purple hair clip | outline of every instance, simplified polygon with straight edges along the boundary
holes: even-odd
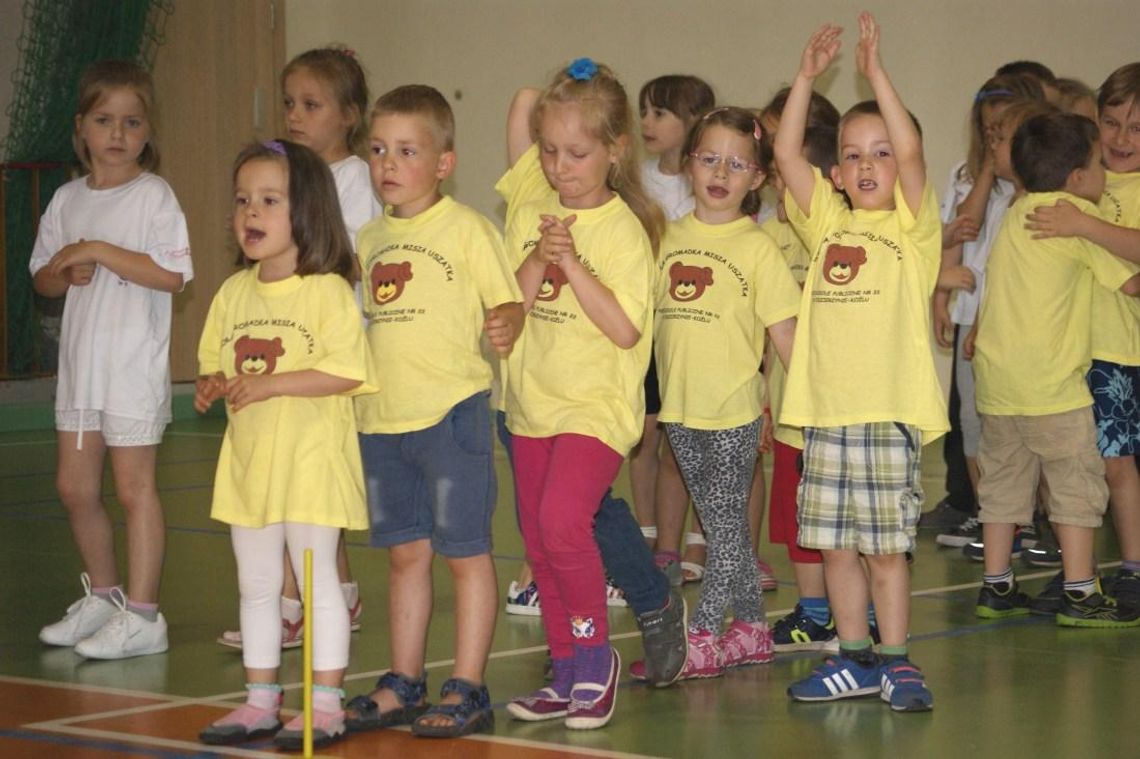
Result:
[[[281,156],[286,157],[287,155],[283,144],[277,140],[267,140],[262,142],[263,147]]]
[[[572,62],[567,69],[567,73],[574,79],[578,81],[587,81],[593,78],[598,72],[598,68],[595,62],[589,57],[580,57]]]

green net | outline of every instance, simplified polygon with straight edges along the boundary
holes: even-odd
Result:
[[[18,43],[19,61],[13,76],[14,96],[8,109],[10,128],[1,153],[4,157],[4,263],[6,270],[7,373],[16,376],[51,371],[55,362],[54,337],[61,305],[35,297],[28,268],[38,220],[56,188],[68,180],[77,167],[70,137],[73,129],[77,83],[84,68],[94,61],[110,58],[133,59],[150,69],[175,0],[24,0],[23,27]]]

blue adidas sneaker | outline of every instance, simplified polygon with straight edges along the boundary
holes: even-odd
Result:
[[[892,710],[903,712],[927,711],[933,709],[933,695],[926,686],[923,673],[906,658],[891,661],[882,665],[880,682],[882,700],[890,704]]]
[[[839,657],[829,657],[808,677],[792,684],[788,689],[788,695],[795,701],[828,701],[874,694],[881,692],[880,677],[881,666],[876,658],[872,664],[865,666],[851,658]]]

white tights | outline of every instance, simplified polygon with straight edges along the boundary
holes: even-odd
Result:
[[[296,569],[298,584],[304,595],[303,558],[305,548],[313,550],[313,606],[310,621],[313,626],[313,670],[318,671],[337,670],[347,668],[350,635],[348,614],[337,571],[336,552],[341,529],[304,523],[286,522],[270,524],[262,528],[231,526],[231,536],[238,569],[243,659],[244,666],[253,669],[276,669],[280,663],[282,629],[280,599],[283,580],[283,550],[287,547],[293,565]]]

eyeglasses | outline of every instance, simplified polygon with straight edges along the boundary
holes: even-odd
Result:
[[[718,154],[710,152],[694,152],[689,155],[701,166],[710,170],[715,170],[720,164],[724,163],[730,173],[739,174],[759,170],[760,166],[743,158],[736,156],[723,157]]]

